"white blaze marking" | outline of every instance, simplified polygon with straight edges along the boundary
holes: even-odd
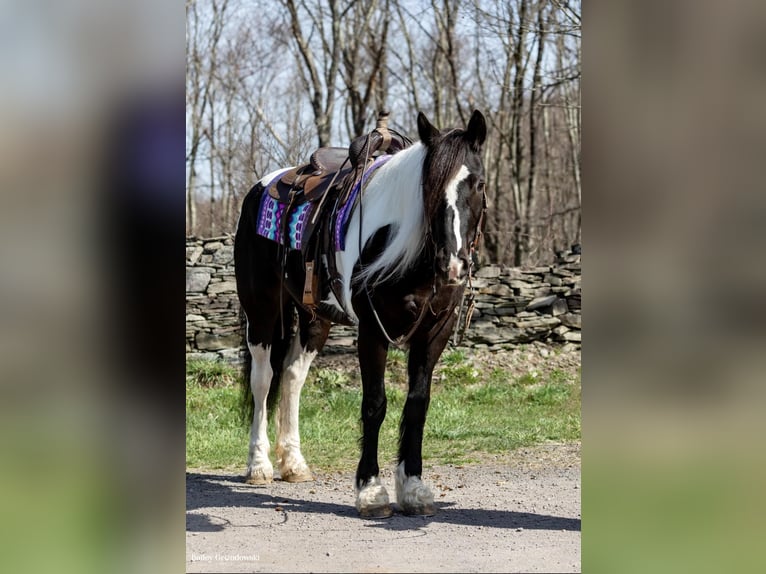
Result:
[[[450,280],[456,280],[460,275],[463,269],[463,262],[458,258],[454,255],[450,255],[450,259],[448,269],[449,273],[448,275]]]
[[[462,247],[462,239],[460,231],[461,224],[460,217],[457,207],[457,189],[460,183],[466,179],[470,173],[467,167],[463,165],[455,176],[446,187],[445,193],[448,206],[453,210],[453,231],[456,239],[457,249],[455,255],[459,252]]]

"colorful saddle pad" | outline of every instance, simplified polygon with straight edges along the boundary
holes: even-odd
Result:
[[[316,207],[315,203],[308,202],[295,206],[287,213],[288,206],[271,197],[267,192],[262,193],[257,224],[257,233],[260,235],[284,245],[286,239],[289,248],[299,250],[304,246],[308,221]],[[286,232],[284,225],[285,217],[287,226]]]
[[[376,158],[369,166],[360,180],[356,182],[345,204],[340,208],[332,219],[333,223],[333,241],[335,251],[345,251],[345,238],[350,218],[351,213],[356,202],[362,183],[366,183],[375,171],[390,159],[393,155],[383,155]]]
[[[290,249],[300,250],[305,247],[315,226],[310,220],[318,206],[318,202],[307,202],[292,206],[288,212],[288,205],[277,200],[268,193],[268,187],[275,184],[281,176],[277,176],[267,186],[261,195],[257,223],[257,234],[284,245],[286,240]],[[339,252],[345,249],[345,236],[352,211],[358,197],[362,182],[367,182],[373,173],[377,169],[393,156],[383,155],[375,159],[366,170],[363,176],[353,187],[346,202],[330,219],[333,225],[332,234],[334,249]]]

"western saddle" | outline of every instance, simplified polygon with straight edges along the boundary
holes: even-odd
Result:
[[[292,169],[285,173],[275,182],[269,186],[269,194],[281,203],[294,205],[298,203],[317,201],[322,198],[335,183],[343,180],[353,170],[349,164],[348,149],[338,147],[324,147],[318,149],[311,154],[309,163]]]
[[[410,139],[387,127],[389,113],[381,111],[378,115],[375,129],[369,133],[355,138],[348,147],[321,147],[312,153],[308,163],[290,169],[267,187],[267,191],[272,198],[285,205],[287,213],[296,206],[308,202],[316,202],[305,236],[303,255],[306,277],[303,293],[303,305],[313,312],[322,296],[317,297],[320,288],[316,260],[324,248],[329,253],[332,233],[333,213],[345,205],[354,186],[362,176],[368,165],[377,157],[384,154],[393,154],[411,145]],[[327,256],[328,275],[323,282],[324,292],[328,283],[334,292],[341,280],[335,268],[335,258]],[[334,205],[334,209],[322,209],[326,206]],[[340,318],[337,322],[347,322]],[[287,230],[283,228],[282,233],[286,234]]]
[[[387,127],[389,112],[379,112],[376,128],[368,134],[355,138],[348,148],[338,147],[320,147],[311,154],[309,162],[288,171],[269,186],[268,191],[271,197],[286,205],[295,205],[303,203],[323,200],[331,188],[340,187],[347,189],[352,187],[369,163],[376,157],[382,154],[392,154],[412,144],[411,140]]]

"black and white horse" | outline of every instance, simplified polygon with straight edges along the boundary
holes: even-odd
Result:
[[[256,233],[259,199],[265,187],[285,170],[266,175],[245,197],[237,229],[234,250],[238,296],[247,321],[246,336],[250,356],[249,379],[253,411],[246,482],[263,485],[274,478],[267,429],[267,397],[280,387],[276,418],[276,460],[282,481],[312,481],[312,474],[302,454],[299,432],[299,397],[313,358],[322,350],[333,321],[340,314],[358,325],[358,356],[363,388],[361,456],[355,478],[356,507],[363,517],[386,517],[392,514],[388,493],[379,479],[378,432],[386,414],[384,375],[389,344],[397,340],[408,345],[409,390],[400,423],[400,441],[395,480],[396,498],[402,513],[429,515],[435,512],[433,492],[421,481],[423,431],[429,405],[432,372],[447,343],[459,315],[459,308],[472,263],[472,252],[481,233],[485,204],[482,149],[487,129],[482,113],[474,111],[466,128],[440,131],[421,112],[416,119],[420,141],[392,155],[366,180],[363,195],[349,217],[344,249],[323,254],[332,258],[343,286],[331,293],[314,310],[305,307],[301,299],[306,273],[299,250],[283,255],[282,246]],[[291,333],[295,309],[298,317],[296,334]]]

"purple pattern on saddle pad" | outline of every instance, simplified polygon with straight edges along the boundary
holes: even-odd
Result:
[[[297,206],[286,214],[286,206],[273,199],[265,189],[262,195],[259,210],[256,230],[257,234],[284,245],[283,221],[284,217],[288,217],[287,224],[289,245],[290,249],[301,249],[303,245],[303,234],[306,223],[313,211],[314,203],[305,203]]]
[[[299,206],[290,214],[289,227],[290,248],[295,249],[301,249],[303,246],[303,234],[306,227],[306,223],[313,212],[316,204],[312,203],[306,203]]]
[[[392,155],[383,155],[376,158],[364,174],[360,181],[355,184],[345,205],[337,212],[334,222],[334,244],[336,252],[345,250],[345,237],[351,213],[360,189],[361,181],[367,183],[375,170],[391,159]]]

